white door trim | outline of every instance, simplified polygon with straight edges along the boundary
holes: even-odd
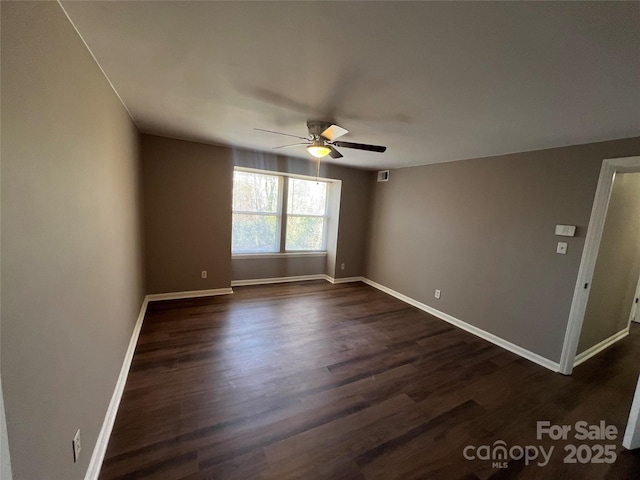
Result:
[[[601,241],[614,178],[616,173],[627,173],[640,171],[640,156],[611,159],[604,159],[602,166],[595,196],[575,288],[560,361],[560,373],[570,375],[573,369],[578,344],[582,327],[597,256]]]
[[[639,276],[637,287],[633,298],[633,302],[630,315],[629,324],[633,321],[634,322],[640,323],[640,304],[636,303],[636,299],[640,298],[640,278]]]
[[[640,448],[640,376],[639,378],[636,387],[628,421],[625,431],[622,443],[622,446],[630,450]]]

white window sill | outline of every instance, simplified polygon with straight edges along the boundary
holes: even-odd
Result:
[[[232,254],[232,260],[249,259],[259,259],[282,258],[293,258],[316,257],[327,257],[327,251],[311,251],[307,252],[283,252],[255,253]]]

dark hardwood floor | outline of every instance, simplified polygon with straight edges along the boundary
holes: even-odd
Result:
[[[640,366],[640,333],[635,325],[629,337],[576,369],[571,378],[553,373],[361,283],[334,285],[319,281],[267,286],[234,288],[234,295],[150,303],[102,470],[100,479],[412,479],[540,479],[640,478],[640,455],[620,447]],[[615,425],[619,433],[614,441],[576,441],[571,433],[568,441],[536,440],[537,420],[574,426],[577,421]],[[510,450],[515,446],[555,447],[547,466],[519,459],[517,448],[505,468],[497,468],[490,459],[465,459],[465,446],[493,446],[502,439]],[[614,444],[617,458],[614,463],[564,464],[566,444],[585,445],[606,444]]]

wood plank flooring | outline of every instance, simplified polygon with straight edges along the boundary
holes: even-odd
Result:
[[[572,378],[555,374],[361,283],[333,285],[323,281],[235,288],[234,295],[150,303],[102,470],[100,479],[355,479],[555,479],[640,478],[640,455],[620,447],[640,365],[640,333],[636,327],[628,338],[576,369]],[[509,447],[533,445],[555,448],[548,466],[515,458],[505,468],[498,468],[489,460],[464,458],[465,446],[493,445],[501,439]],[[615,441],[536,440],[537,420],[570,425],[580,420],[617,426],[619,433]],[[566,444],[615,444],[617,459],[614,463],[564,464]]]

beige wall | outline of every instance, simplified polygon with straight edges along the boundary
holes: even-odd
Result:
[[[1,356],[2,385],[14,479],[83,479],[109,403],[143,299],[137,152],[138,134],[126,112],[57,2],[1,2],[1,124],[1,196],[2,319]],[[78,464],[73,464],[71,442],[77,428],[81,429],[83,449]]]
[[[553,361],[559,361],[571,302],[600,168],[604,158],[629,156],[640,152],[640,138],[394,170],[388,183],[375,183],[367,273],[368,278]],[[573,238],[555,237],[555,224],[577,225],[577,235]],[[556,255],[555,250],[559,239],[569,243],[567,255]],[[441,300],[434,299],[434,289],[442,290]]]
[[[235,166],[314,176],[317,168],[312,162],[264,153],[203,144],[148,135],[143,135],[141,144],[145,229],[146,287],[147,293],[160,293],[230,287],[231,280],[240,280],[328,273],[324,257],[268,259],[231,259],[232,172]],[[335,271],[337,277],[360,276],[364,270],[364,247],[366,237],[370,196],[370,172],[322,163],[321,176],[342,181],[341,200],[337,246],[332,254],[338,265],[345,263],[345,269]],[[202,270],[209,270],[208,280],[201,280],[200,274]]]
[[[626,173],[615,176],[604,228],[590,291],[578,348],[578,353],[582,352],[628,327],[632,304],[640,273],[640,173]]]
[[[231,273],[230,253],[231,249],[231,213],[232,167],[230,150],[226,148],[148,135],[142,135],[141,152],[143,187],[146,281],[146,290],[148,294],[223,288],[230,287]],[[202,270],[208,271],[207,279],[201,279]]]

